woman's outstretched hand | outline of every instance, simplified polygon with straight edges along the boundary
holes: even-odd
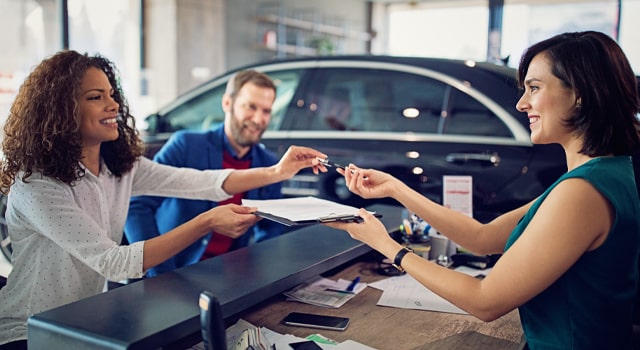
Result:
[[[345,177],[346,185],[350,191],[364,198],[377,198],[392,197],[394,186],[397,185],[398,180],[392,176],[384,172],[372,169],[363,169],[351,164],[348,167],[339,169],[337,171]]]
[[[358,223],[348,223],[336,221],[336,222],[325,223],[324,225],[337,229],[347,231],[351,237],[366,244],[372,248],[381,252],[384,252],[385,247],[389,247],[389,245],[393,240],[387,231],[387,230],[381,221],[365,209],[359,209],[358,214],[363,220]]]

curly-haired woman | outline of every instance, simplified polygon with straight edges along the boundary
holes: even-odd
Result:
[[[3,150],[4,158],[1,163],[0,190],[8,195],[6,217],[13,249],[13,270],[0,295],[0,349],[26,348],[27,329],[26,320],[30,315],[97,294],[104,290],[106,280],[118,280],[141,277],[147,269],[161,263],[212,230],[211,214],[205,212],[162,236],[124,246],[120,245],[130,197],[142,194],[196,199],[223,200],[233,194],[287,179],[303,168],[312,167],[315,173],[328,170],[315,159],[327,156],[312,149],[292,146],[277,164],[271,167],[242,170],[218,170],[200,171],[157,164],[143,157],[143,148],[135,128],[135,124],[120,86],[115,65],[104,57],[83,55],[73,51],[62,51],[46,59],[35,68],[21,86],[4,128]],[[229,206],[229,214],[238,216],[238,226],[246,225],[243,221],[255,223],[254,207]]]

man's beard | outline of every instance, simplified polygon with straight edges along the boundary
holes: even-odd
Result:
[[[250,127],[258,128],[250,121],[245,121],[247,122],[239,121],[235,116],[235,112],[232,107],[231,112],[231,120],[230,127],[232,136],[236,144],[242,147],[252,146],[260,142],[261,137],[264,131],[263,129],[255,140],[247,139],[243,134],[245,124],[249,124],[249,128]]]

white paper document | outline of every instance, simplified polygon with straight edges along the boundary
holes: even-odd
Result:
[[[278,199],[262,200],[256,200],[242,199],[242,205],[250,207],[255,207],[259,210],[255,214],[264,218],[272,220],[288,226],[299,225],[307,225],[333,221],[354,221],[361,220],[357,214],[359,209],[354,207],[319,198],[309,196],[307,197],[299,197]],[[381,216],[374,213],[372,213],[377,216]]]
[[[257,207],[259,211],[287,218],[293,221],[299,221],[314,220],[320,218],[338,215],[353,215],[357,214],[358,208],[353,207],[314,197],[297,197],[293,198],[266,200],[252,200],[242,199],[243,206]]]
[[[372,283],[367,284],[371,287],[384,291],[377,305],[384,306],[409,309],[425,310],[461,314],[469,314],[445,299],[432,292],[408,274],[400,276],[392,277]],[[490,269],[482,270],[477,270],[466,267],[459,267],[454,270],[473,276],[480,274],[485,275],[489,273]]]

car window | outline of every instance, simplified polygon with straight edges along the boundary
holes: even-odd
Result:
[[[425,76],[404,72],[380,69],[354,68],[328,68],[317,70],[313,78],[312,88],[302,94],[305,107],[298,109],[295,113],[291,111],[282,127],[286,130],[314,130],[389,132],[441,133],[454,134],[494,136],[512,136],[505,124],[487,108],[470,96],[453,88],[445,83]],[[449,108],[447,113],[442,113],[445,107]],[[457,91],[455,95],[450,94],[452,89]],[[475,123],[484,123],[480,127]]]
[[[308,91],[303,92],[300,101],[304,101],[304,107],[287,116],[288,120],[281,128],[288,130],[312,130],[363,131],[394,131],[437,132],[438,118],[443,101],[444,85],[433,80],[411,74],[386,70],[358,68],[328,68],[318,69],[312,77],[313,83]],[[406,118],[408,108],[421,109],[422,114],[416,115],[409,113],[410,118]]]
[[[168,122],[169,131],[175,131],[183,129],[188,129],[195,130],[208,128],[210,125],[224,120],[224,114],[221,103],[221,99],[225,89],[225,85],[219,85],[211,89],[206,91],[184,102],[177,107],[166,114],[165,118]]]
[[[448,113],[443,113],[441,124],[440,132],[448,134],[484,136],[511,137],[512,133],[500,118],[499,118],[485,106],[469,95],[458,90],[452,89],[452,97],[449,101]]]
[[[221,101],[226,87],[226,80],[201,93],[183,102],[177,107],[171,110],[164,116],[164,120],[168,122],[168,131],[172,132],[183,129],[200,130],[198,129],[208,129],[224,121],[224,112],[222,109]],[[272,111],[272,118],[268,129],[276,129],[280,124],[283,116],[299,83],[302,70],[287,70],[283,71],[266,72],[276,83],[276,99]]]
[[[284,116],[297,89],[304,71],[299,69],[295,70],[290,70],[267,72],[277,86],[277,95],[272,110],[272,114],[270,123],[267,130],[279,130]]]

